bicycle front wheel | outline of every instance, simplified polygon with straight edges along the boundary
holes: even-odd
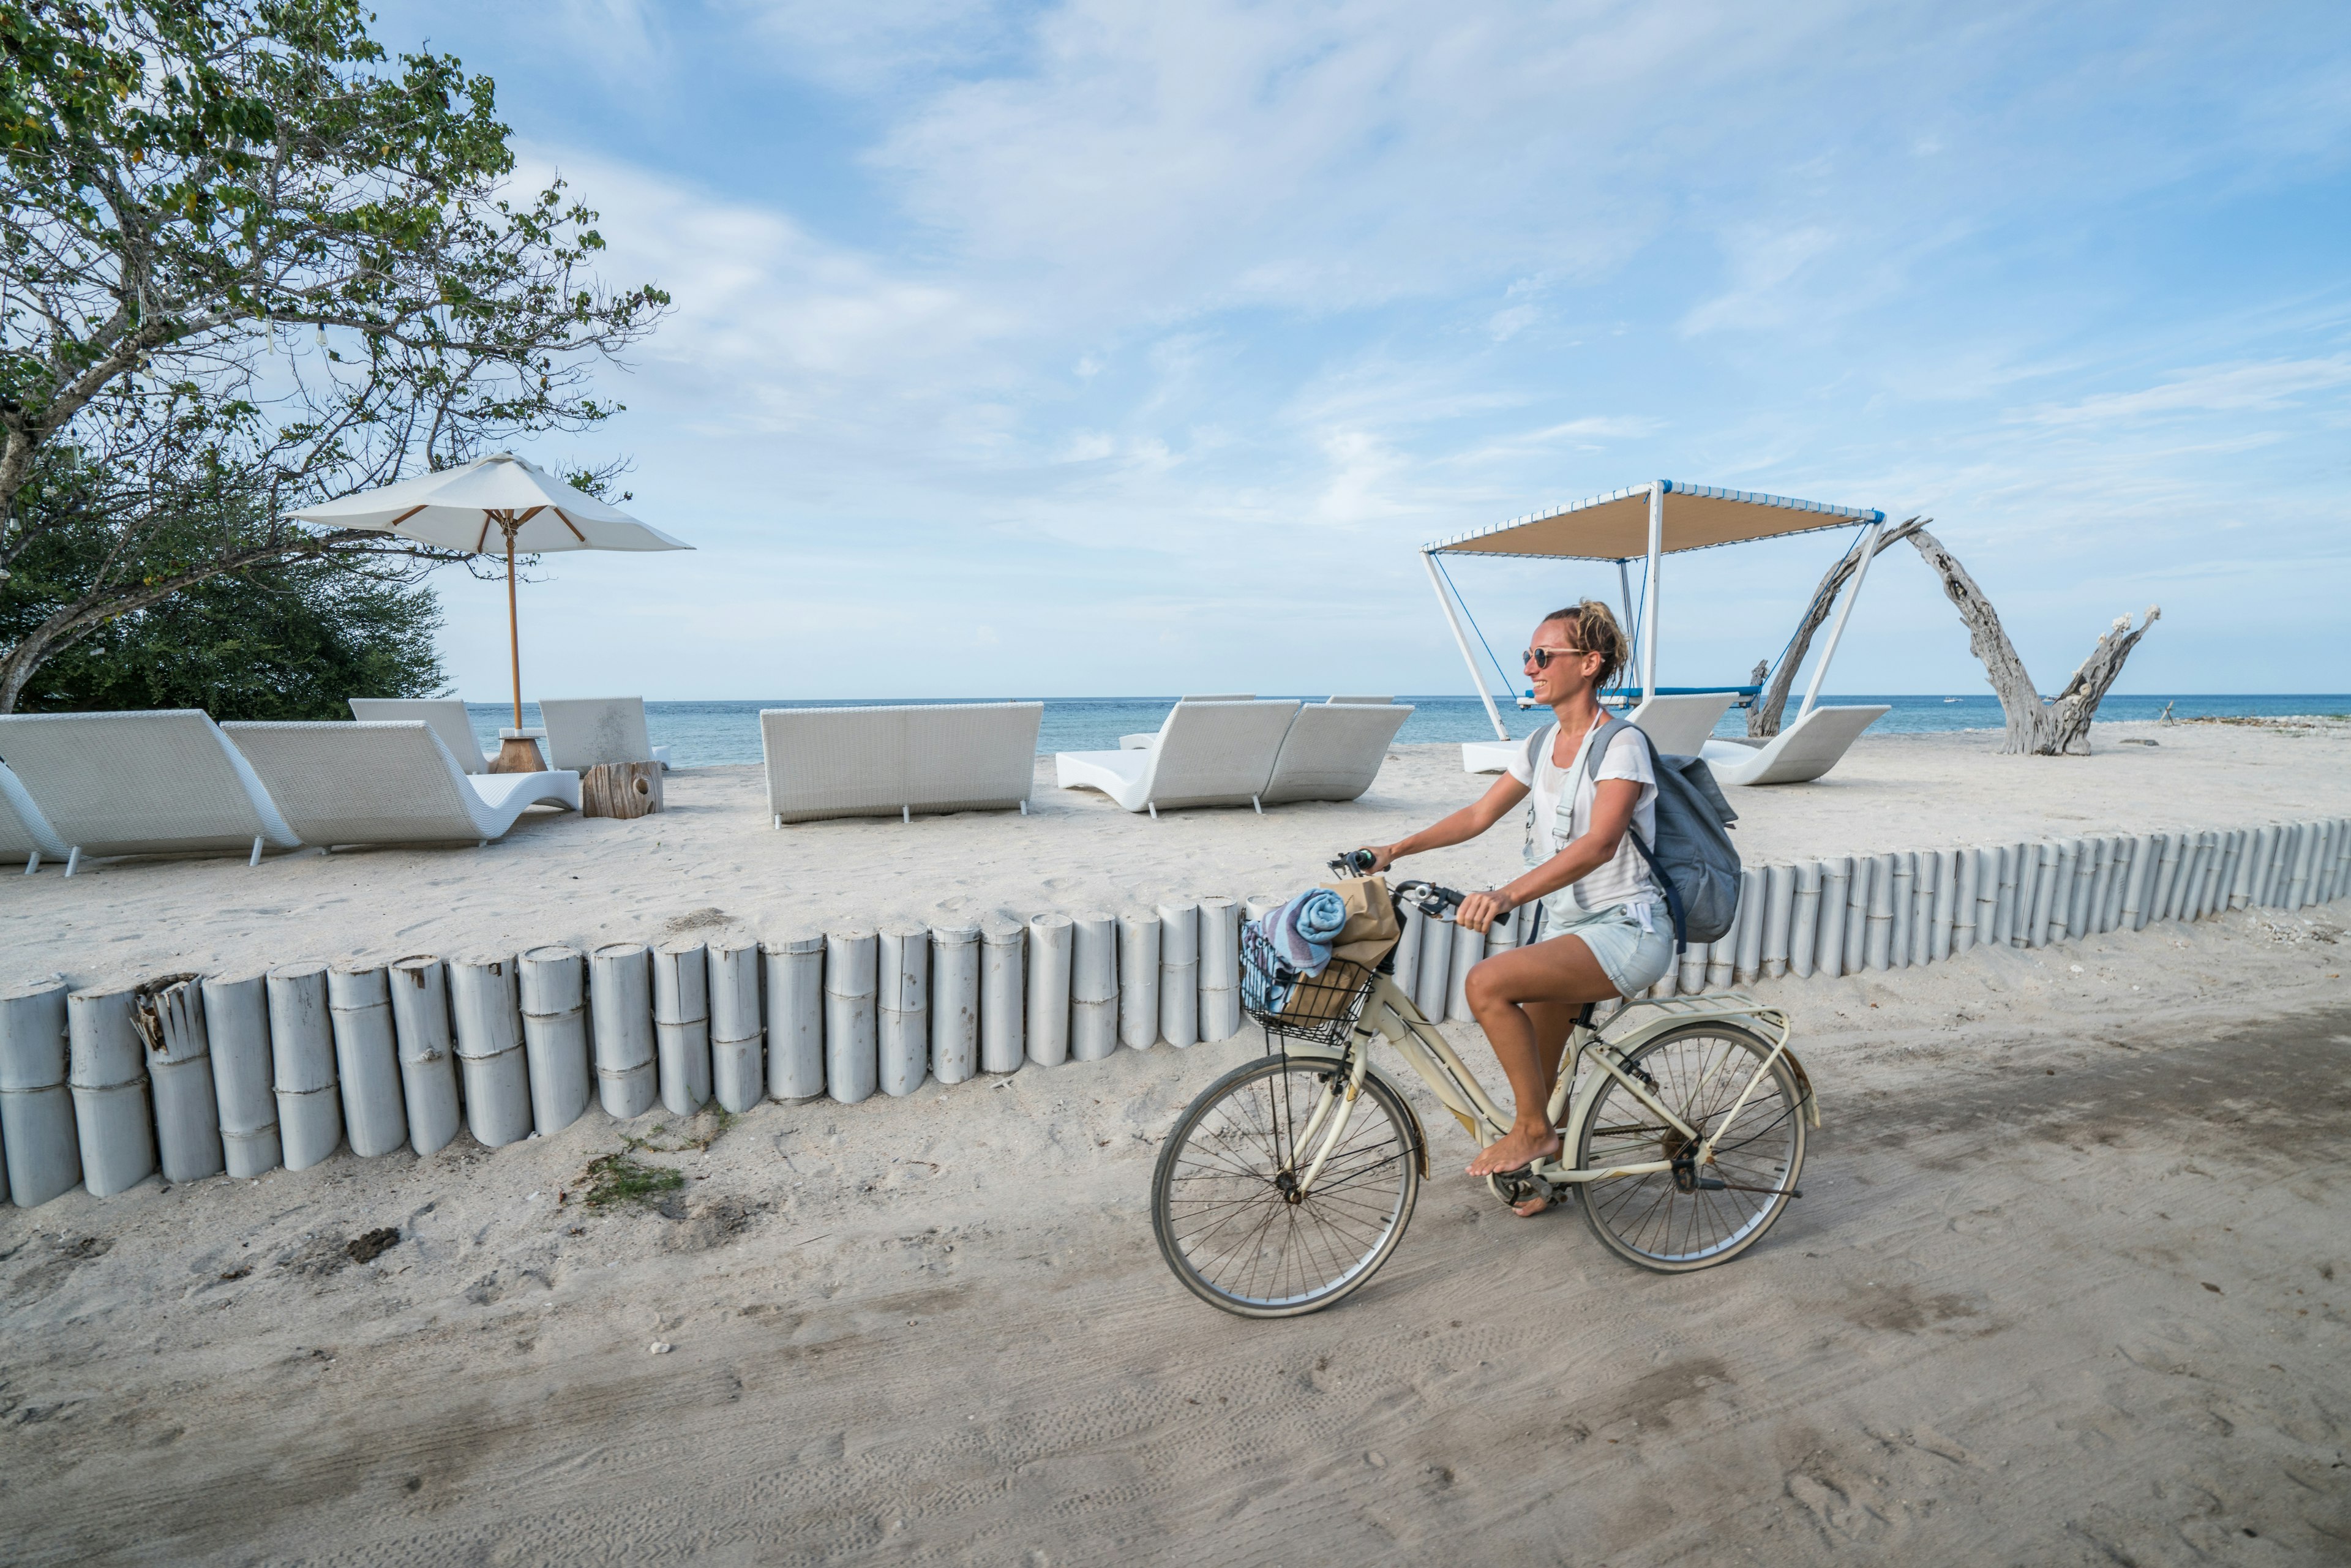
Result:
[[[1717,1144],[1712,1165],[1588,1183],[1581,1187],[1583,1212],[1596,1236],[1618,1255],[1652,1270],[1680,1273],[1725,1262],[1754,1245],[1784,1211],[1801,1175],[1805,1151],[1805,1109],[1797,1080],[1783,1056],[1755,1087],[1726,1136]],[[1770,1042],[1743,1028],[1710,1021],[1677,1028],[1637,1048],[1624,1069],[1701,1138],[1716,1130],[1771,1050]],[[1585,1169],[1681,1159],[1695,1153],[1694,1145],[1612,1077],[1604,1078],[1577,1138],[1577,1166]]]
[[[1368,1075],[1344,1127],[1309,1190],[1299,1191],[1299,1181],[1325,1142],[1322,1128],[1309,1129],[1316,1109],[1333,1088],[1344,1092],[1344,1067],[1333,1059],[1273,1056],[1223,1076],[1193,1102],[1169,1134],[1154,1171],[1153,1228],[1164,1258],[1186,1288],[1210,1304],[1241,1316],[1265,1318],[1300,1315],[1331,1306],[1365,1283],[1399,1241],[1416,1201],[1420,1158],[1414,1118],[1388,1083]]]

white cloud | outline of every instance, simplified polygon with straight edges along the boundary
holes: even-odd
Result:
[[[2265,412],[2298,406],[2304,394],[2351,385],[2351,354],[2319,359],[2298,359],[2203,367],[2181,372],[2167,382],[2137,392],[2097,394],[2065,404],[2045,406],[2030,412],[2029,417],[2043,425],[2074,426],[2130,422],[2191,413]]]

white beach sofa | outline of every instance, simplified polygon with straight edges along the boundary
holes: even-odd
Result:
[[[1661,756],[1698,756],[1737,694],[1733,692],[1659,695],[1647,699],[1625,716],[1646,733]],[[1463,744],[1464,771],[1474,773],[1503,773],[1524,747],[1524,739],[1507,741],[1480,741]]]
[[[526,774],[467,774],[428,721],[405,722],[233,722],[221,728],[257,774],[303,841],[322,847],[365,844],[486,843],[505,834],[530,805],[544,804],[577,810],[580,801],[579,774],[562,770]]]
[[[296,849],[300,843],[250,766],[200,709],[0,716],[0,754],[68,851],[68,876],[85,856],[249,852],[249,863],[257,864],[265,848]]]
[[[496,753],[482,753],[474,733],[465,703],[459,698],[407,699],[348,699],[354,719],[362,723],[400,723],[422,721],[430,725],[464,773],[471,775],[486,774]]]
[[[650,745],[642,697],[538,699],[548,746],[548,761],[550,768],[583,772],[598,765],[651,761],[668,768],[671,748]]]
[[[1812,781],[1823,776],[1839,761],[1862,732],[1890,709],[1890,705],[1862,705],[1851,706],[1816,707],[1776,736],[1759,744],[1730,740],[1708,740],[1700,753],[1719,783],[1756,786]]]
[[[69,848],[52,828],[13,772],[0,765],[0,857],[26,856],[26,875],[37,872],[44,854],[60,860],[69,859]]]
[[[1257,700],[1256,694],[1187,694],[1178,697],[1178,702],[1202,703],[1210,702],[1246,702]],[[1120,737],[1121,749],[1135,750],[1147,749],[1156,739],[1160,732],[1155,731],[1124,735]]]
[[[1177,704],[1152,743],[1144,748],[1061,753],[1056,756],[1057,782],[1061,789],[1096,789],[1128,811],[1148,811],[1155,819],[1159,807],[1235,806],[1247,803],[1262,811],[1261,797],[1270,779],[1283,740],[1302,705],[1294,700],[1254,701],[1183,701]]]
[[[760,721],[769,814],[776,826],[835,818],[946,813],[977,810],[1026,810],[1034,780],[1041,702],[1023,702],[761,710]]]
[[[1300,709],[1283,740],[1259,801],[1265,805],[1312,800],[1348,801],[1357,799],[1370,788],[1386,757],[1388,747],[1415,709],[1409,705],[1395,705],[1390,697],[1332,697],[1323,704],[1306,705]]]

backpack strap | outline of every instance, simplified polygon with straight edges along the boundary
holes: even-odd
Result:
[[[1543,747],[1549,744],[1558,727],[1555,720],[1552,725],[1542,727],[1527,739],[1524,748],[1525,759],[1531,780],[1538,776]]]

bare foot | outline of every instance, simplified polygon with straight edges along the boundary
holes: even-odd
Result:
[[[1548,1129],[1531,1133],[1514,1129],[1481,1151],[1480,1155],[1465,1169],[1470,1176],[1482,1176],[1520,1168],[1538,1159],[1555,1159],[1562,1151],[1562,1141],[1558,1132]]]
[[[1538,1197],[1526,1199],[1510,1206],[1512,1212],[1520,1218],[1531,1218],[1544,1212],[1556,1202],[1555,1198],[1545,1197]]]

